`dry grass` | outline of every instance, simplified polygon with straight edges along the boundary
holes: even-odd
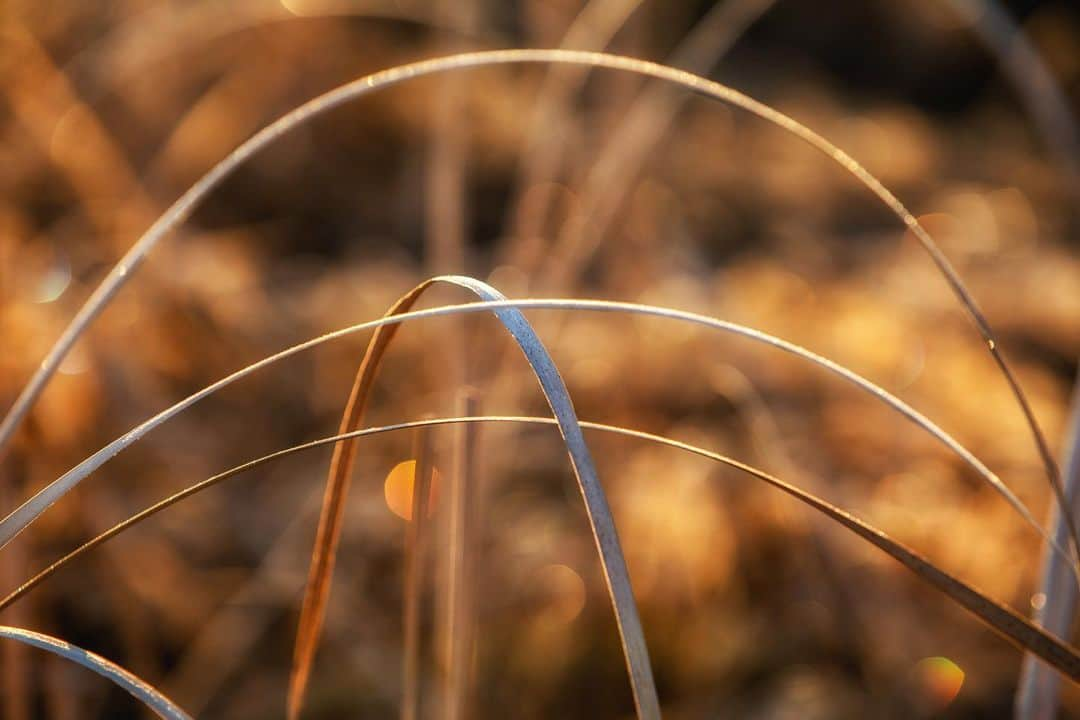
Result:
[[[183,519],[136,550],[129,539],[108,543],[111,592],[135,591],[175,636],[189,635],[231,585],[196,570],[198,556],[266,543],[262,503],[214,508],[201,493],[236,475],[291,466],[293,454],[333,446],[305,590],[295,623],[287,717],[333,715],[335,677],[316,658],[329,626],[338,659],[351,652],[367,685],[348,694],[348,712],[455,718],[515,700],[500,688],[528,680],[547,714],[628,712],[615,693],[603,702],[590,693],[565,696],[559,687],[615,687],[604,626],[613,618],[639,718],[714,714],[725,696],[737,715],[769,716],[791,703],[782,684],[763,694],[753,688],[776,673],[768,653],[798,652],[782,635],[763,636],[745,618],[775,618],[767,609],[796,588],[849,610],[856,631],[833,629],[823,642],[856,659],[847,680],[837,680],[835,663],[811,661],[810,682],[825,714],[865,715],[868,708],[930,716],[955,700],[965,676],[953,661],[927,656],[901,679],[886,647],[954,648],[982,662],[986,675],[971,675],[972,709],[1018,679],[1016,714],[1038,719],[1075,700],[1046,669],[1080,680],[1080,656],[1069,642],[1080,574],[1080,537],[1068,501],[1075,496],[1075,442],[1067,442],[1065,482],[1048,438],[1059,437],[1064,401],[1048,370],[1038,370],[1038,352],[1074,362],[1080,313],[1068,268],[1080,268],[1069,246],[1028,250],[1007,232],[1052,227],[1064,237],[1075,197],[1075,127],[1051,72],[1028,42],[1006,43],[1016,30],[996,4],[956,3],[977,36],[995,53],[1050,146],[1064,154],[1065,178],[1031,168],[1023,141],[1004,154],[1041,190],[1038,212],[1020,191],[1000,190],[996,206],[969,190],[945,196],[945,207],[976,209],[948,224],[915,215],[899,195],[919,196],[935,161],[933,128],[889,114],[904,140],[863,165],[826,137],[844,136],[845,113],[790,87],[766,104],[705,74],[754,24],[775,11],[771,2],[732,0],[700,16],[679,7],[592,0],[563,23],[541,5],[526,11],[522,26],[560,49],[476,50],[405,63],[398,52],[372,50],[387,69],[325,84],[301,103],[286,89],[306,74],[293,66],[282,72],[230,69],[187,109],[181,96],[192,94],[183,72],[162,73],[160,90],[139,79],[127,100],[131,113],[183,115],[155,156],[136,162],[124,144],[145,141],[111,135],[110,122],[81,97],[85,76],[100,68],[110,84],[147,58],[140,35],[172,29],[178,43],[216,42],[199,38],[216,8],[195,4],[164,24],[157,14],[121,27],[67,66],[54,63],[44,40],[52,26],[71,30],[74,8],[48,21],[25,8],[3,28],[26,63],[6,63],[5,99],[14,116],[46,147],[86,219],[71,226],[113,247],[148,226],[67,320],[8,299],[3,317],[11,347],[30,334],[45,360],[7,360],[4,388],[16,398],[0,425],[0,455],[11,487],[30,497],[0,521],[5,577],[23,577],[38,558],[56,556],[38,538],[73,549],[0,600],[0,611],[20,600],[19,624],[90,573],[57,573],[162,510]],[[306,270],[304,257],[275,271],[242,240],[229,259],[202,240],[197,222],[172,246],[161,242],[230,201],[215,201],[284,153],[299,168],[321,132],[352,104],[377,90],[390,115],[368,114],[355,134],[358,145],[376,146],[394,125],[426,127],[422,259],[403,272],[399,258],[325,265],[325,283],[287,307],[259,284]],[[254,32],[269,43],[263,61],[309,57],[311,37],[351,47],[352,21],[337,16],[393,15],[457,33],[432,45],[443,52],[509,41],[478,4],[433,9],[239,4],[219,27],[219,37]],[[685,231],[665,207],[677,207],[676,183],[649,185],[654,169],[686,176],[685,195],[725,187],[732,198],[759,189],[782,208],[798,262],[822,268],[799,277],[736,255],[686,260]],[[323,420],[340,400],[336,382],[317,368],[355,363],[348,337],[372,329],[335,436],[299,444],[321,421],[266,435],[265,451],[139,511],[142,496],[159,485],[145,469],[147,451],[176,464],[168,473],[207,473],[205,467],[230,456],[205,447],[220,433],[261,447],[255,419],[251,432],[228,432],[229,412],[241,380],[256,418],[278,392],[294,392],[290,413],[317,408]],[[108,677],[163,717],[187,717],[163,692],[173,693],[149,612],[122,624],[123,657],[154,687],[118,665],[47,635],[8,627],[2,635],[73,660]],[[99,396],[126,407],[113,379],[82,386],[83,396],[53,400],[86,359],[101,357],[105,321],[120,309],[145,328],[129,358],[110,347],[135,389],[175,382],[183,399],[149,413],[136,403],[116,422],[93,426],[105,410]],[[349,489],[379,465],[378,452],[359,454],[359,439],[412,430],[417,464],[404,534],[376,518],[370,487]],[[863,188],[930,260],[828,242],[844,226],[824,223],[843,203],[866,202],[832,179],[836,167]],[[260,660],[241,633],[270,632],[275,612],[292,608],[288,591],[246,626],[235,612],[207,624],[182,665],[196,668],[207,655],[247,655],[221,667],[257,666],[266,683],[285,677],[279,650]],[[61,297],[73,279],[87,276],[29,241],[34,203],[12,192],[0,207],[0,258],[49,269],[36,294],[40,306]],[[691,421],[695,413],[715,414],[730,384],[716,373],[705,383],[694,368],[754,364],[737,393],[767,422],[741,449],[764,448],[801,486],[705,446],[738,449],[736,423]],[[520,433],[496,448],[492,436],[500,426],[555,425],[575,477],[584,513],[504,477],[560,472],[550,453],[522,452],[535,441]],[[768,518],[750,491],[705,482],[706,466],[671,465],[659,448],[678,450],[749,475],[817,512],[822,522],[798,524]],[[337,558],[343,547],[374,569],[398,541],[402,594],[345,589],[363,623],[343,623],[331,592]],[[925,634],[909,631],[923,606],[947,597],[1029,655],[1022,676],[1011,663],[947,639],[966,625],[946,614]],[[473,174],[509,165],[518,169],[517,194],[507,205],[509,236],[482,251],[471,242],[489,213],[471,214]],[[31,700],[29,656],[14,648],[5,654],[4,713],[21,720],[41,706],[61,716],[71,704],[58,670],[51,670],[43,703]],[[520,592],[546,577],[544,591],[560,598],[524,615],[522,632],[501,629],[505,614],[492,587],[512,585]],[[650,18],[695,20],[663,64],[633,57]],[[895,603],[887,588],[908,588],[861,548],[871,544],[927,582],[938,594]],[[1045,541],[1043,580],[1034,622],[1010,608],[1034,573],[1035,535]],[[729,349],[723,356],[688,328],[733,335],[783,352],[796,362]],[[154,303],[180,307],[192,297],[222,334],[212,342],[198,320],[179,333]],[[281,548],[296,546],[304,505],[292,483],[271,485],[291,529],[282,532]],[[589,611],[587,634],[568,631],[593,592],[585,567],[596,558],[611,615]],[[268,553],[263,577],[289,566],[288,579],[253,581],[233,597],[298,586],[298,562]],[[518,66],[550,68],[531,116],[519,111]],[[826,574],[791,585],[786,568],[809,538]],[[588,528],[592,541],[552,542],[529,523],[573,522]],[[440,285],[467,290],[480,302],[415,309],[416,302]],[[686,147],[749,147],[740,165],[719,152],[651,158],[666,141]],[[585,429],[644,443],[636,456],[607,459],[610,439],[587,444]],[[162,179],[202,174],[153,221]],[[368,183],[359,196],[369,215],[408,196]],[[837,399],[814,411],[808,398],[819,392],[803,364],[844,381],[826,392]],[[530,404],[537,382],[553,418],[478,410]],[[1003,312],[1000,296],[1027,284],[1057,290]],[[914,372],[896,364],[916,327],[927,339]],[[327,177],[319,188],[329,208],[349,191],[349,173]],[[872,299],[899,278],[908,283],[899,313]],[[296,343],[287,318],[308,315],[319,325],[317,338]],[[1004,284],[985,268],[1030,257],[1031,276],[1018,271]],[[962,344],[951,315],[961,314],[976,328],[982,353]],[[294,15],[323,16],[295,38],[274,25]],[[1035,519],[1048,498],[1033,480],[1039,466],[1055,511],[1049,530]],[[888,686],[895,697],[882,705],[856,701],[857,690]],[[632,478],[646,468],[653,500],[634,500]],[[448,501],[430,488],[437,468],[450,466]],[[536,297],[536,290],[662,302]],[[415,285],[378,320],[357,323],[404,288]],[[210,252],[213,273],[196,278],[191,252]],[[960,478],[974,475],[1005,504],[993,505]],[[307,371],[274,388],[283,359]],[[506,160],[519,140],[511,130],[532,133],[520,162]],[[947,413],[979,405],[973,430]],[[68,451],[89,442],[84,459],[61,473]],[[233,690],[230,707],[270,707]],[[872,494],[853,489],[852,475],[876,477]],[[80,532],[64,536],[73,503],[80,509]],[[718,101],[764,122],[744,127]],[[112,482],[82,483],[112,461]],[[946,478],[931,491],[913,480],[917,474]],[[496,339],[509,332],[527,367]],[[768,153],[779,153],[791,175],[775,174]],[[178,586],[194,592],[183,610],[172,597]],[[472,143],[482,137],[491,154],[475,160]],[[913,549],[936,523],[936,545]],[[449,452],[438,426],[457,425]],[[824,250],[810,251],[807,240],[824,231]],[[16,169],[40,162],[8,152]],[[548,557],[533,576],[524,557]],[[436,107],[437,120],[424,125],[420,109]],[[865,132],[881,132],[886,121],[864,121]],[[165,269],[147,260],[163,254],[173,262]],[[706,640],[719,628],[730,647]],[[533,326],[525,313],[558,320]],[[117,198],[126,198],[123,218],[114,219]],[[578,420],[578,408],[607,422]],[[896,427],[884,409],[911,421]],[[402,603],[390,620],[379,608]]]

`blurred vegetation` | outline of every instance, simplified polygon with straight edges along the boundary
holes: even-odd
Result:
[[[280,140],[225,183],[176,237],[166,240],[71,355],[34,410],[0,469],[0,497],[9,509],[99,447],[190,392],[290,344],[377,316],[423,277],[450,270],[484,278],[511,297],[577,296],[639,301],[711,314],[776,334],[844,364],[898,394],[966,444],[1043,517],[1050,494],[1023,418],[992,361],[924,252],[882,206],[826,157],[754,117],[607,70],[588,73],[577,90],[565,70],[507,65],[405,83],[339,109]],[[708,3],[539,0],[505,3],[118,0],[101,3],[7,1],[0,23],[0,396],[9,404],[68,321],[115,260],[178,195],[253,132],[313,96],[380,68],[468,48],[561,46],[569,36],[578,45],[665,62],[713,10]],[[737,472],[626,439],[589,435],[627,554],[667,718],[1006,717],[1022,654],[884,555]],[[993,57],[949,1],[814,3],[748,3],[747,27],[702,72],[790,114],[851,153],[918,214],[969,284],[999,333],[1049,438],[1062,439],[1080,348],[1080,196],[1066,156],[1039,131]],[[992,596],[1029,613],[1039,568],[1040,538],[993,492],[914,426],[818,370],[764,347],[654,319],[530,312],[565,377],[580,417],[682,438],[756,464],[867,519]],[[289,457],[180,504],[65,570],[4,614],[3,621],[53,633],[129,667],[199,717],[279,717],[329,449]],[[577,488],[554,430],[482,427],[476,480],[484,497],[473,588],[479,625],[473,669],[473,717],[628,717],[634,712],[614,623]],[[96,533],[175,490],[255,456],[334,432],[367,338],[356,335],[282,362],[199,404],[120,455],[0,553],[6,589]],[[317,659],[305,718],[395,717],[400,699],[404,522],[386,506],[383,480],[412,450],[407,433],[363,439],[323,646]],[[409,323],[387,358],[368,421],[375,425],[455,412],[463,382],[477,388],[484,414],[548,414],[527,365],[491,318]],[[3,646],[3,717],[137,717],[135,703],[102,680],[29,650]],[[1064,1],[1006,3],[1074,105],[1080,97],[1080,11]],[[641,97],[651,93],[659,113],[675,113],[654,142],[615,147],[643,158],[600,184],[592,174]],[[1068,687],[1067,712],[1080,714],[1080,693]],[[444,289],[426,303],[471,299]],[[436,433],[445,465],[452,431]],[[530,179],[526,157],[549,166]]]

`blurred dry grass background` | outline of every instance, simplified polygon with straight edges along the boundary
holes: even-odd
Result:
[[[484,69],[403,84],[352,104],[289,135],[249,163],[157,251],[64,364],[3,463],[0,499],[9,508],[133,425],[202,386],[291,343],[381,315],[393,300],[432,272],[458,271],[486,279],[510,297],[570,295],[646,302],[708,313],[790,339],[856,370],[907,400],[968,446],[1042,516],[1050,498],[1033,445],[1008,388],[927,257],[868,193],[819,153],[753,117],[605,70],[581,75],[533,66]],[[41,3],[7,0],[0,30],[0,396],[9,404],[97,280],[171,201],[250,134],[308,98],[372,71],[458,49],[572,44],[664,61],[715,15],[708,3],[601,0],[582,2],[442,3],[310,1]],[[668,718],[1005,717],[1011,705],[1021,654],[880,553],[737,473],[629,440],[589,435],[628,558]],[[1057,148],[1047,146],[987,51],[948,1],[831,3],[742,1],[744,24],[724,58],[688,57],[706,73],[777,107],[846,149],[919,214],[984,305],[1050,439],[1061,439],[1080,350],[1080,198]],[[761,346],[651,319],[530,312],[564,375],[581,417],[674,436],[753,462],[866,518],[992,596],[1029,611],[1041,543],[996,494],[910,424],[819,371]],[[177,506],[59,574],[4,615],[5,622],[47,630],[132,668],[198,717],[279,717],[328,450],[290,457]],[[629,717],[634,709],[594,548],[564,453],[553,430],[482,427],[477,461],[484,508],[473,587],[479,618],[472,717]],[[354,336],[286,361],[196,406],[111,462],[0,554],[5,588],[142,506],[227,466],[334,431],[367,338]],[[382,481],[410,453],[411,437],[399,434],[363,440],[324,644],[317,659],[306,718],[395,716],[400,689],[404,523],[387,508]],[[455,413],[462,379],[477,388],[484,414],[547,414],[527,367],[492,319],[414,322],[402,330],[375,393],[371,424]],[[3,717],[135,717],[139,712],[121,690],[34,652],[3,647]],[[1007,3],[1075,106],[1080,91],[1080,12],[1063,1]],[[653,144],[633,138],[609,153],[641,96],[651,94],[654,117],[679,110]],[[641,148],[642,164],[596,173]],[[723,26],[699,36],[706,49],[723,44]],[[452,430],[435,434],[446,465]],[[1067,712],[1080,713],[1080,693],[1067,689]],[[429,302],[468,299],[444,290]]]

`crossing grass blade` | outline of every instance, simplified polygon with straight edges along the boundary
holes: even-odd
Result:
[[[943,570],[875,527],[814,495],[750,465],[694,445],[665,437],[622,427],[580,420],[579,425],[584,429],[632,438],[689,452],[736,469],[772,486],[831,519],[888,554],[1018,647],[1035,655],[1073,682],[1080,682],[1080,652],[1013,611]],[[556,426],[558,421],[552,418],[509,416],[482,416],[427,419],[364,429],[320,439],[278,451],[237,466],[189,487],[132,516],[74,550],[50,565],[0,601],[0,610],[10,606],[60,569],[111,539],[171,506],[231,478],[295,453],[340,444],[344,441],[421,427],[465,423],[494,423]]]
[[[752,328],[700,314],[642,304],[607,301],[570,299],[532,299],[528,300],[503,300],[444,306],[389,315],[323,335],[257,361],[210,385],[169,407],[94,453],[31,498],[0,522],[0,547],[4,546],[50,506],[114,456],[155,428],[215,392],[269,365],[324,343],[353,333],[425,318],[512,308],[628,313],[696,324],[716,331],[732,333],[794,355],[824,369],[877,398],[930,434],[951,451],[997,491],[1029,525],[1038,531],[1058,554],[1068,557],[1068,552],[1051,538],[1026,506],[998,477],[967,449],[929,419],[903,401],[849,369],[797,345]],[[1075,577],[1075,566],[1070,560],[1069,565]]]
[[[613,519],[567,389],[551,357],[519,309],[512,307],[499,307],[492,310],[524,353],[558,422],[586,508],[618,626],[638,716],[644,719],[661,717],[647,649],[629,577]],[[336,446],[329,473],[298,629],[286,711],[291,720],[298,718],[322,628],[342,525],[344,504],[355,459],[355,442]],[[380,364],[398,325],[378,327],[360,365],[341,423],[342,433],[358,429]],[[440,276],[421,283],[396,302],[388,312],[389,317],[407,312],[429,287],[442,283],[467,289],[485,301],[505,301],[504,295],[482,281],[462,276]]]

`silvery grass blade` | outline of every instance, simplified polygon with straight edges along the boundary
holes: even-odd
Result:
[[[648,654],[624,558],[611,513],[583,435],[567,389],[549,353],[519,309],[512,307],[497,307],[492,310],[525,355],[557,420],[582,495],[616,618],[638,715],[642,718],[659,718],[660,712]],[[331,464],[298,628],[287,702],[288,718],[298,718],[323,625],[338,543],[342,531],[344,507],[356,451],[354,442],[337,445]],[[341,433],[359,429],[377,371],[399,325],[378,327],[361,362],[340,426]],[[487,301],[505,301],[505,297],[490,285],[465,276],[440,276],[421,283],[399,299],[386,314],[391,317],[406,314],[428,288],[441,283],[459,286]]]
[[[13,640],[45,650],[67,660],[83,666],[108,679],[128,692],[158,716],[167,720],[192,720],[189,716],[153,686],[116,664],[94,653],[49,635],[9,626],[0,626],[0,638]]]
[[[1023,390],[1003,354],[992,328],[952,265],[920,222],[882,183],[845,152],[815,132],[782,113],[734,89],[681,70],[632,58],[601,53],[551,49],[519,49],[465,53],[393,67],[344,85],[303,104],[252,136],[195,183],[146,231],[103,280],[53,346],[0,424],[0,457],[17,428],[72,346],[131,276],[158,242],[189,217],[194,208],[219,184],[249,158],[283,134],[317,116],[376,89],[389,87],[409,79],[467,68],[520,63],[557,63],[614,69],[664,80],[706,97],[737,106],[780,127],[824,153],[871,191],[905,224],[926,251],[977,328],[1025,417],[1059,507],[1067,507],[1057,465]],[[1080,537],[1071,513],[1063,512],[1071,543],[1080,561]]]
[[[820,498],[752,466],[697,446],[658,435],[600,423],[580,421],[581,428],[629,437],[689,452],[726,465],[763,481],[825,515],[891,556],[1021,649],[1031,652],[1074,682],[1080,682],[1080,652],[1006,607],[946,572],[878,529]],[[9,606],[68,563],[170,506],[225,480],[289,455],[357,438],[428,426],[479,422],[554,426],[559,421],[551,418],[507,416],[483,416],[427,419],[359,430],[316,440],[267,455],[235,467],[185,489],[127,519],[61,558],[0,601],[0,610]]]
[[[1077,608],[1077,588],[1070,575],[1068,564],[1048,546],[1044,556],[1039,594],[1043,605],[1035,609],[1035,622],[1057,637],[1068,640]],[[1053,720],[1058,712],[1060,685],[1057,675],[1052,672],[1032,654],[1024,657],[1015,704],[1016,717],[1020,720]],[[1067,495],[1074,513],[1080,512],[1080,374],[1074,388],[1071,413],[1065,441],[1064,473]],[[1060,510],[1055,508],[1053,514],[1052,537],[1060,543],[1065,541],[1068,532]]]
[[[930,434],[962,460],[997,491],[1029,525],[1037,530],[1057,552],[1067,556],[1067,552],[1051,538],[1020,499],[988,468],[954,438],[908,404],[856,373],[800,346],[751,328],[699,314],[648,305],[608,301],[568,299],[532,299],[495,301],[443,306],[393,315],[341,329],[299,344],[251,364],[189,396],[159,413],[91,455],[24,503],[0,522],[0,547],[6,544],[51,505],[111,458],[153,429],[211,394],[267,366],[328,341],[353,333],[419,319],[508,308],[614,312],[657,317],[700,325],[718,331],[732,333],[792,354],[824,369],[877,398]]]

